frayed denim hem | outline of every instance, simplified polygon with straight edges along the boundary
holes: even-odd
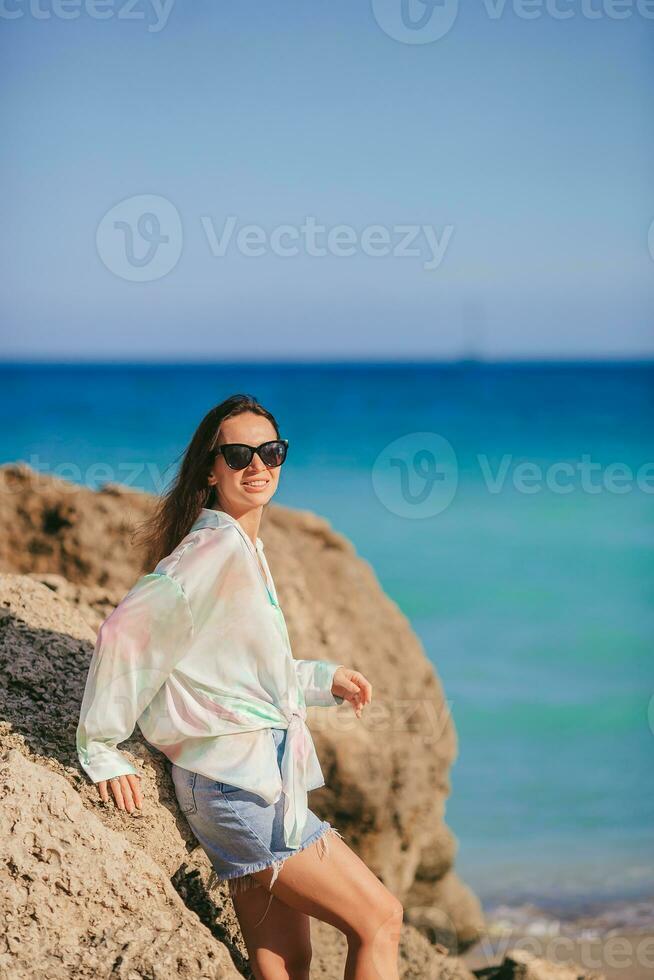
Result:
[[[303,845],[281,859],[274,860],[271,864],[262,863],[248,867],[245,871],[240,871],[234,875],[221,878],[212,870],[208,885],[209,890],[216,882],[227,881],[229,895],[232,897],[257,886],[263,887],[263,884],[254,877],[255,873],[272,867],[274,871],[269,885],[270,897],[267,907],[263,915],[256,925],[260,925],[269,910],[273,897],[272,888],[277,878],[282,866],[289,858],[317,842],[320,859],[328,855],[328,834],[334,834],[343,839],[343,835],[335,828],[330,825],[308,840]]]

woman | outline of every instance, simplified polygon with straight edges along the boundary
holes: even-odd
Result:
[[[130,736],[137,722],[145,738],[172,761],[171,773],[179,805],[219,879],[227,881],[254,972],[258,978],[308,978],[311,953],[309,916],[331,923],[348,937],[347,978],[396,980],[402,906],[327,821],[320,820],[307,805],[307,792],[325,784],[306,719],[306,707],[350,703],[358,720],[372,696],[371,684],[360,672],[325,661],[294,660],[283,615],[258,531],[263,510],[277,489],[287,448],[273,415],[249,395],[234,395],[206,413],[187,448],[177,476],[144,528],[152,572],[143,574],[100,628],[86,684],[77,733],[78,759],[106,803],[110,788],[117,807],[130,813],[143,802],[138,772],[116,746]]]

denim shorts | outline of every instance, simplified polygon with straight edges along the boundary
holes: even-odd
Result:
[[[253,877],[253,873],[273,866],[274,870],[270,885],[271,889],[285,860],[318,840],[320,857],[328,853],[327,836],[332,833],[342,836],[328,821],[322,820],[309,808],[300,848],[290,849],[285,846],[283,822],[284,794],[272,805],[253,793],[180,767],[172,763],[171,774],[179,806],[199,843],[207,854],[213,869],[212,881],[227,881],[230,896],[261,884]],[[272,728],[280,771],[286,736],[286,728]]]

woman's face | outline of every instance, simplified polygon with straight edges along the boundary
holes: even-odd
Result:
[[[272,497],[276,491],[279,481],[281,467],[268,467],[255,452],[249,465],[242,470],[233,470],[227,464],[223,455],[218,453],[208,478],[209,484],[215,486],[218,492],[218,507],[237,517],[250,510],[265,505]],[[241,443],[254,447],[278,438],[275,428],[268,419],[252,412],[246,412],[228,419],[222,423],[217,444]]]

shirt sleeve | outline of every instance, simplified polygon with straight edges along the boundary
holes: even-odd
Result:
[[[331,694],[334,674],[340,665],[326,661],[314,660],[301,660],[295,659],[294,663],[299,683],[304,695],[307,707],[316,706],[331,706],[343,704],[344,697]]]
[[[76,735],[77,754],[82,767],[93,782],[138,772],[115,746],[131,736],[138,718],[155,696],[178,661],[183,655],[193,632],[193,619],[186,596],[179,583],[166,574],[153,572],[142,576],[100,626],[87,677]]]

